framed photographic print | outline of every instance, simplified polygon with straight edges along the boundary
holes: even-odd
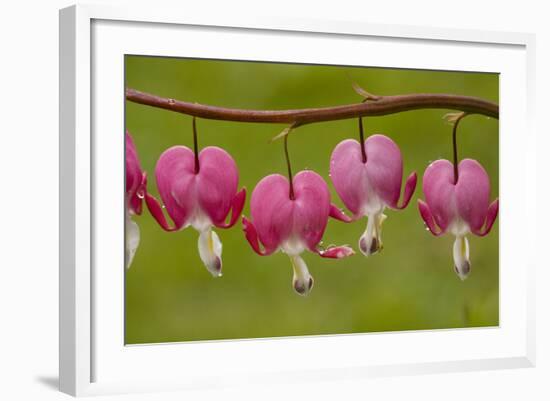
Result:
[[[533,37],[528,35],[315,21],[267,19],[217,21],[206,16],[98,6],[76,6],[60,11],[61,135],[60,390],[76,395],[232,386],[252,382],[284,382],[297,377],[308,380],[531,366],[534,362],[532,271],[536,262],[530,251],[534,210],[529,200],[534,196],[534,136],[529,127],[533,79]]]

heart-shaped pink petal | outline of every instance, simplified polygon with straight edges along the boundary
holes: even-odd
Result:
[[[485,170],[477,161],[470,159],[464,159],[458,164],[458,180],[455,185],[454,170],[452,163],[446,160],[438,160],[429,165],[424,174],[423,183],[423,189],[426,199],[426,204],[419,203],[420,211],[429,228],[435,233],[430,226],[428,212],[430,212],[438,226],[444,232],[456,218],[467,223],[469,230],[478,235],[484,235],[488,233],[498,213],[498,200],[489,207],[490,186],[489,178]],[[486,223],[486,230],[481,229]]]
[[[289,198],[289,185],[288,181],[284,176],[277,174],[273,174],[263,178],[256,186],[251,195],[250,208],[252,220],[257,234],[260,241],[266,248],[272,252],[279,247],[282,242],[290,236],[292,230],[293,210],[293,203]]]
[[[289,183],[286,177],[278,174],[273,174],[262,179],[253,191],[251,199],[251,214],[254,227],[260,241],[266,248],[272,251],[288,240],[300,241],[307,248],[316,253],[316,246],[321,240],[328,221],[330,207],[330,195],[325,181],[316,173],[312,171],[301,171],[293,178],[294,194],[294,199],[290,199],[289,192]],[[250,225],[247,219],[246,223]]]
[[[456,204],[460,217],[469,224],[470,229],[475,232],[479,231],[486,221],[489,206],[490,188],[489,178],[485,170],[477,161],[470,159],[464,159],[459,163],[458,172],[458,181],[455,188],[456,196]]]
[[[447,160],[437,160],[429,165],[424,174],[423,181],[423,190],[429,210],[436,223],[444,233],[457,214],[456,209],[456,204],[454,192],[454,172],[453,165]]]
[[[341,142],[337,145],[332,154],[330,164],[330,176],[337,193],[346,207],[355,215],[360,214],[362,206],[367,202],[369,194],[369,190],[367,182],[367,171],[365,163],[363,163],[360,145],[356,140],[349,139]]]
[[[378,198],[384,205],[397,209],[406,207],[416,187],[416,173],[412,173],[407,180],[403,201],[400,206],[398,203],[401,191],[403,168],[401,153],[398,146],[389,137],[382,135],[371,135],[364,144],[367,159],[364,163],[361,150],[361,146],[358,141],[349,139],[339,143],[332,153],[330,167],[330,176],[338,194],[348,209],[356,215],[365,213],[364,209],[371,199],[375,203]]]
[[[326,183],[323,178],[313,171],[300,171],[294,178],[294,190],[295,198],[294,203],[293,226],[293,233],[304,240],[310,250],[316,253],[316,247],[322,238],[328,222],[330,207],[330,194]]]
[[[211,146],[203,149],[199,154],[200,170],[197,176],[198,202],[201,208],[210,218],[215,225],[222,224],[229,213],[238,188],[238,172],[236,164],[232,157],[224,150],[218,147]]]
[[[366,168],[369,181],[379,197],[389,206],[396,209],[399,198],[401,189],[403,170],[403,164],[400,150],[393,140],[386,136],[382,135],[372,135],[365,140],[365,149],[367,156]]]
[[[162,153],[156,165],[155,171],[158,190],[166,210],[173,221],[177,229],[182,228],[187,222],[196,207],[197,192],[196,187],[196,176],[194,170],[194,154],[190,149],[184,146],[174,146]]]
[[[238,179],[238,171],[235,162],[225,150],[217,147],[206,147],[199,154],[199,171],[195,171],[195,162],[194,153],[188,148],[184,146],[174,146],[163,153],[157,163],[155,171],[159,193],[169,215],[175,223],[175,228],[169,227],[156,200],[148,194],[147,203],[152,214],[163,228],[170,231],[175,229],[179,229],[188,224],[190,218],[200,213],[204,214],[210,219],[212,224],[222,228],[231,227],[237,220],[244,205],[246,194],[245,189],[237,193]],[[225,220],[232,209],[233,215],[230,222],[226,224]]]
[[[142,211],[142,205],[145,189],[146,178],[144,172],[142,171],[137,153],[133,140],[129,132],[126,130],[125,137],[125,162],[126,184],[126,195],[128,199],[130,211],[134,214],[140,215]]]

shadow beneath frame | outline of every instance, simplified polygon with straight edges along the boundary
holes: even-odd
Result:
[[[56,376],[40,376],[35,378],[37,382],[41,383],[43,385],[48,388],[52,390],[58,391],[59,389],[59,378]]]

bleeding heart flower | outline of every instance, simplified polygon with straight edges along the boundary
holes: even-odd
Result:
[[[177,231],[191,226],[199,232],[198,247],[200,258],[213,276],[222,276],[222,245],[217,234],[212,229],[213,225],[219,228],[229,228],[235,224],[243,208],[247,191],[243,188],[238,194],[238,169],[232,157],[223,149],[216,147],[205,147],[196,158],[193,151],[184,146],[176,146],[167,150],[160,156],[155,169],[158,190],[165,207],[174,224],[172,228],[168,223],[158,202],[152,195],[146,193],[146,202],[151,213],[165,231]],[[232,214],[230,221],[226,223],[226,219],[231,210]]]
[[[383,135],[371,135],[364,143],[364,153],[359,142],[351,139],[340,142],[333,151],[330,164],[330,175],[336,191],[348,209],[354,214],[353,218],[357,219],[367,215],[368,219],[366,230],[359,240],[359,248],[366,257],[383,249],[381,234],[382,223],[386,217],[383,213],[386,206],[395,209],[403,209],[407,206],[416,187],[417,177],[415,171],[407,177],[402,203],[398,204],[401,191],[403,165],[401,153],[397,145],[389,138]]]
[[[243,217],[243,224],[246,237],[255,252],[262,256],[269,255],[280,249],[289,256],[294,270],[293,287],[298,294],[307,295],[313,287],[313,279],[301,255],[306,249],[323,257],[330,258],[343,258],[355,253],[349,246],[334,246],[322,250],[319,245],[325,230],[329,216],[347,222],[351,220],[330,202],[330,193],[324,180],[316,173],[312,171],[301,171],[294,177],[291,191],[288,179],[282,175],[274,174],[263,178],[254,189],[251,199],[251,221]],[[264,251],[259,247],[263,243]]]
[[[140,241],[140,232],[137,223],[132,220],[132,215],[140,215],[142,212],[142,204],[146,188],[146,173],[142,171],[140,165],[135,146],[129,132],[126,130],[125,139],[125,159],[126,181],[126,214],[125,225],[126,237],[125,253],[126,267],[129,268],[131,264]]]
[[[497,216],[499,204],[497,199],[489,205],[490,193],[490,185],[489,178],[485,170],[477,161],[470,159],[463,159],[458,166],[458,178],[455,183],[454,167],[452,163],[447,160],[438,160],[430,164],[424,173],[423,182],[423,191],[427,201],[418,200],[419,211],[422,217],[431,233],[437,236],[450,231],[456,237],[453,248],[455,271],[463,281],[470,273],[469,246],[466,236],[469,232],[479,236],[484,236],[489,233]]]

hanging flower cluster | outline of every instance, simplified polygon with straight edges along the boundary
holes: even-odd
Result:
[[[415,172],[411,173],[406,181],[403,202],[398,203],[401,191],[403,168],[402,156],[398,146],[389,138],[383,135],[371,135],[363,144],[351,139],[345,140],[338,144],[332,154],[330,164],[330,175],[336,191],[348,209],[352,212],[355,220],[367,215],[368,220],[366,229],[359,241],[359,249],[366,257],[382,250],[383,246],[381,235],[382,224],[386,217],[384,211],[386,207],[394,209],[404,209],[408,204],[416,187],[417,176]]]
[[[146,194],[147,205],[152,215],[165,231],[178,231],[190,226],[199,232],[198,249],[200,257],[208,271],[215,277],[222,275],[222,244],[213,227],[230,228],[235,224],[243,208],[246,196],[246,189],[237,192],[238,184],[238,172],[236,164],[230,155],[219,147],[207,147],[198,154],[185,146],[175,146],[165,151],[158,160],[155,171],[158,190],[165,207],[174,224],[170,226],[165,218],[161,207],[156,199],[150,194]],[[226,222],[227,216],[232,213],[230,220]]]
[[[279,249],[289,256],[294,271],[293,280],[293,288],[299,295],[307,295],[313,287],[313,278],[310,274],[306,264],[301,255],[306,250],[317,254],[322,257],[339,259],[355,254],[349,246],[333,246],[326,249],[319,248],[319,244],[323,236],[329,217],[344,221],[348,220],[330,201],[330,194],[327,185],[320,175],[312,171],[301,171],[289,182],[284,176],[277,174],[270,175],[262,179],[257,185],[252,193],[251,206],[252,221],[243,216],[243,224],[246,237],[254,251],[262,256],[267,256]],[[265,249],[260,248],[260,242]]]
[[[125,238],[126,242],[125,247],[125,259],[126,267],[129,268],[131,264],[140,241],[140,233],[138,224],[132,220],[132,216],[137,215],[141,215],[143,199],[146,189],[146,174],[142,171],[135,146],[131,137],[128,131],[125,132],[125,166],[126,178],[125,201],[126,205],[125,222]]]
[[[341,259],[355,254],[353,249],[347,245],[323,247],[321,243],[329,218],[349,223],[367,216],[366,229],[359,239],[357,248],[367,257],[383,250],[381,231],[386,208],[397,210],[406,208],[416,188],[417,180],[416,172],[412,172],[405,181],[402,199],[403,159],[398,145],[386,135],[373,135],[364,140],[362,122],[359,118],[360,141],[349,139],[338,144],[332,153],[329,167],[331,180],[340,199],[353,215],[349,217],[331,203],[329,188],[323,178],[314,171],[306,170],[292,175],[287,142],[290,129],[284,135],[285,154],[289,177],[274,173],[261,179],[253,190],[250,203],[250,218],[242,217],[244,234],[251,247],[258,255],[267,256],[279,250],[289,256],[293,270],[292,288],[300,295],[307,295],[312,289],[314,280],[302,256],[306,250],[324,258]],[[246,189],[238,190],[239,175],[236,163],[226,150],[211,145],[198,152],[196,126],[193,118],[194,149],[176,145],[162,153],[155,167],[155,177],[162,204],[146,190],[146,175],[141,169],[135,148],[130,135],[126,132],[126,260],[129,267],[139,242],[139,229],[131,216],[141,214],[143,198],[151,214],[165,231],[178,231],[190,226],[199,232],[198,253],[207,270],[215,277],[222,275],[222,244],[213,227],[227,229],[235,225],[244,207],[246,195]],[[449,232],[456,236],[453,248],[454,270],[463,281],[470,272],[468,233],[483,236],[489,233],[498,214],[498,199],[489,205],[490,188],[489,177],[479,162],[466,158],[458,164],[456,158],[456,128],[464,113],[456,119],[453,131],[456,161],[438,160],[429,165],[423,176],[423,189],[425,200],[417,200],[420,214],[431,233],[437,236]],[[163,209],[173,222],[168,223]]]
[[[453,171],[453,164],[447,160],[438,160],[430,164],[424,173],[423,182],[423,191],[427,202],[419,200],[418,204],[420,213],[426,225],[431,233],[436,236],[449,232],[455,235],[453,250],[454,268],[458,276],[463,280],[467,277],[470,271],[469,244],[466,235],[470,233],[483,237],[489,233],[498,214],[498,199],[489,205],[490,189],[489,177],[484,169],[477,161],[470,159],[463,159],[458,166],[458,178],[455,182]]]

